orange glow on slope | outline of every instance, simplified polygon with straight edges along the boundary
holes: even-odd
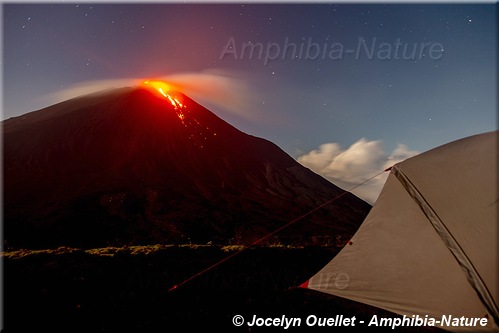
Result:
[[[201,124],[191,112],[184,103],[183,95],[177,91],[175,86],[159,80],[144,80],[142,85],[150,89],[169,102],[173,107],[176,115],[184,127],[190,129],[190,134],[188,138],[193,144],[195,146],[203,149],[205,143],[211,137],[216,137],[217,133],[209,127]]]
[[[172,86],[167,83],[163,81],[151,80],[143,81],[143,85],[150,87],[160,93],[163,97],[167,98],[176,111],[177,115],[182,122],[186,118],[182,110],[187,107],[178,99],[183,100],[182,96],[179,94],[178,96],[172,88]]]
[[[145,85],[153,88],[160,92],[163,95],[165,95],[167,91],[168,91],[171,89],[170,85],[163,81],[155,81],[147,80],[143,82],[143,85]]]
[[[163,81],[153,81],[147,80],[143,82],[143,85],[147,86],[157,91],[164,97],[168,97],[168,93],[171,89],[170,85]]]
[[[158,88],[158,91],[165,97],[167,97],[166,93],[164,92],[162,88]]]

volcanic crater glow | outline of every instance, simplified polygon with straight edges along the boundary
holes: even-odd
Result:
[[[166,82],[157,80],[146,80],[141,84],[154,91],[166,99],[173,107],[177,116],[183,125],[190,130],[189,140],[193,141],[194,145],[204,149],[204,142],[210,137],[217,136],[217,133],[208,126],[201,124],[196,118],[191,115],[188,118],[187,115],[191,113],[183,102],[183,95],[177,92],[174,87]]]
[[[179,118],[182,122],[185,118],[185,114],[181,111],[187,107],[180,101],[183,100],[181,95],[177,93],[173,90],[171,85],[163,81],[149,80],[143,81],[143,85],[153,89],[153,90],[157,92],[168,100],[174,108]]]
[[[146,80],[143,83],[144,86],[151,88],[156,91],[164,97],[168,99],[175,109],[180,108],[185,108],[185,106],[178,100],[182,99],[180,95],[175,93],[171,85],[163,81]]]

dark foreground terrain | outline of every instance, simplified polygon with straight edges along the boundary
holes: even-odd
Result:
[[[250,328],[245,324],[238,328],[231,323],[235,315],[242,315],[246,321],[255,315],[263,317],[301,317],[301,328],[311,330],[304,322],[309,315],[320,317],[334,317],[341,314],[367,321],[363,328],[367,331],[418,332],[442,332],[433,328],[375,329],[366,325],[374,314],[385,317],[397,317],[392,314],[340,298],[297,287],[314,274],[331,259],[338,249],[333,247],[292,248],[284,246],[252,248],[244,250],[217,266],[183,284],[186,279],[237,252],[238,247],[224,248],[217,246],[155,246],[85,250],[63,248],[47,251],[11,251],[3,253],[4,287],[4,331],[20,329],[64,329],[69,332],[81,329],[87,331],[139,330],[152,329],[165,332],[189,329],[199,331],[227,329],[235,331],[255,331],[256,327]],[[354,327],[315,327],[321,331],[353,331]],[[176,289],[169,291],[174,285],[179,285]],[[283,331],[283,327],[271,329]]]

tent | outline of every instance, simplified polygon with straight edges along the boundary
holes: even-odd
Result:
[[[497,146],[498,130],[467,137],[438,147],[408,159],[393,166],[381,192],[372,209],[349,243],[324,267],[301,286],[311,289],[338,296],[390,311],[407,319],[406,324],[410,326],[409,318],[434,318],[433,326],[454,332],[499,332],[497,252],[498,236]],[[479,321],[468,327],[470,318],[486,318],[487,325],[482,327]]]

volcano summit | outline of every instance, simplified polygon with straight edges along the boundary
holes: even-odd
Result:
[[[8,245],[35,248],[67,245],[85,247],[109,245],[193,242],[204,242],[246,244],[262,237],[344,192],[339,188],[301,165],[274,144],[266,140],[243,133],[188,97],[154,81],[149,81],[138,87],[123,88],[82,96],[2,122],[4,141],[4,237]],[[277,241],[311,242],[326,234],[348,237],[353,234],[369,211],[371,206],[348,192],[337,200],[276,234]]]

